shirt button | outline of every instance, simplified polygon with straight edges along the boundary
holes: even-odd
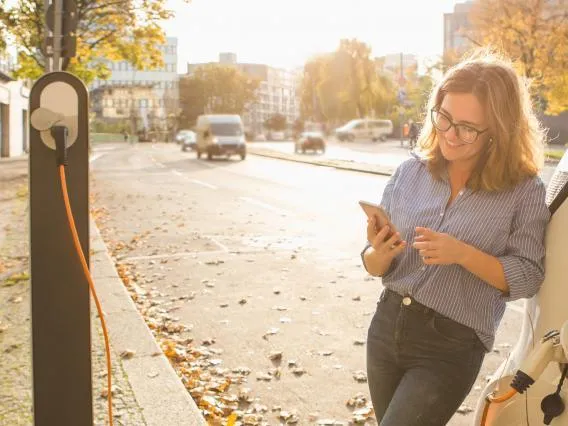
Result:
[[[444,212],[441,212],[440,215],[442,218],[444,216]]]

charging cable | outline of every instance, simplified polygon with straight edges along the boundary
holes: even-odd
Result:
[[[67,137],[68,129],[63,126],[55,126],[51,128],[51,133],[56,143],[57,168],[58,166],[61,187],[69,228],[71,232],[75,250],[81,263],[84,275],[88,282],[90,291],[95,302],[96,307],[100,320],[104,338],[107,372],[107,387],[108,409],[109,425],[113,426],[112,397],[112,369],[110,351],[110,346],[108,332],[101,304],[96,293],[95,287],[80,242],[69,200],[66,178],[65,169],[67,165]]]

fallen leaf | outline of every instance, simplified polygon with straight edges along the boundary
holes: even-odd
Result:
[[[257,376],[257,380],[260,381],[271,381],[273,376],[268,373],[258,373]]]
[[[130,359],[134,357],[135,353],[135,351],[127,349],[125,350],[124,350],[120,353],[120,357],[123,359]]]
[[[359,370],[353,373],[353,377],[357,382],[362,383],[367,382],[367,376],[365,372]]]
[[[269,359],[273,361],[280,361],[282,358],[283,352],[281,351],[274,351],[269,354]]]
[[[354,341],[354,345],[358,345],[360,346],[365,345],[366,341],[362,339],[357,339]]]
[[[302,376],[302,375],[307,373],[307,372],[304,368],[300,367],[296,367],[292,369],[292,373],[297,376]]]
[[[457,413],[465,415],[474,411],[472,408],[465,404],[463,404],[457,409]]]

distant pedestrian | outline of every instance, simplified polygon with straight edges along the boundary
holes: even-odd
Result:
[[[415,147],[417,142],[419,131],[418,124],[417,126],[416,122],[412,121],[410,124],[409,129],[409,143],[410,149],[416,148]]]
[[[124,129],[123,134],[124,142],[127,143],[129,139],[129,135],[127,131],[125,130]]]

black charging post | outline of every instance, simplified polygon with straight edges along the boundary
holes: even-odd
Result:
[[[90,307],[89,288],[76,252],[67,220],[59,177],[58,163],[67,160],[66,170],[68,193],[82,249],[89,263],[89,229],[88,92],[82,81],[67,72],[58,71],[62,60],[74,55],[74,36],[68,34],[73,28],[73,2],[66,0],[47,0],[47,25],[51,31],[51,36],[46,34],[44,48],[48,72],[36,81],[30,92],[30,160],[29,164],[31,277],[34,417],[36,426],[68,425],[79,426],[93,426],[91,364]],[[67,147],[67,159],[57,156],[55,147],[59,144]]]

